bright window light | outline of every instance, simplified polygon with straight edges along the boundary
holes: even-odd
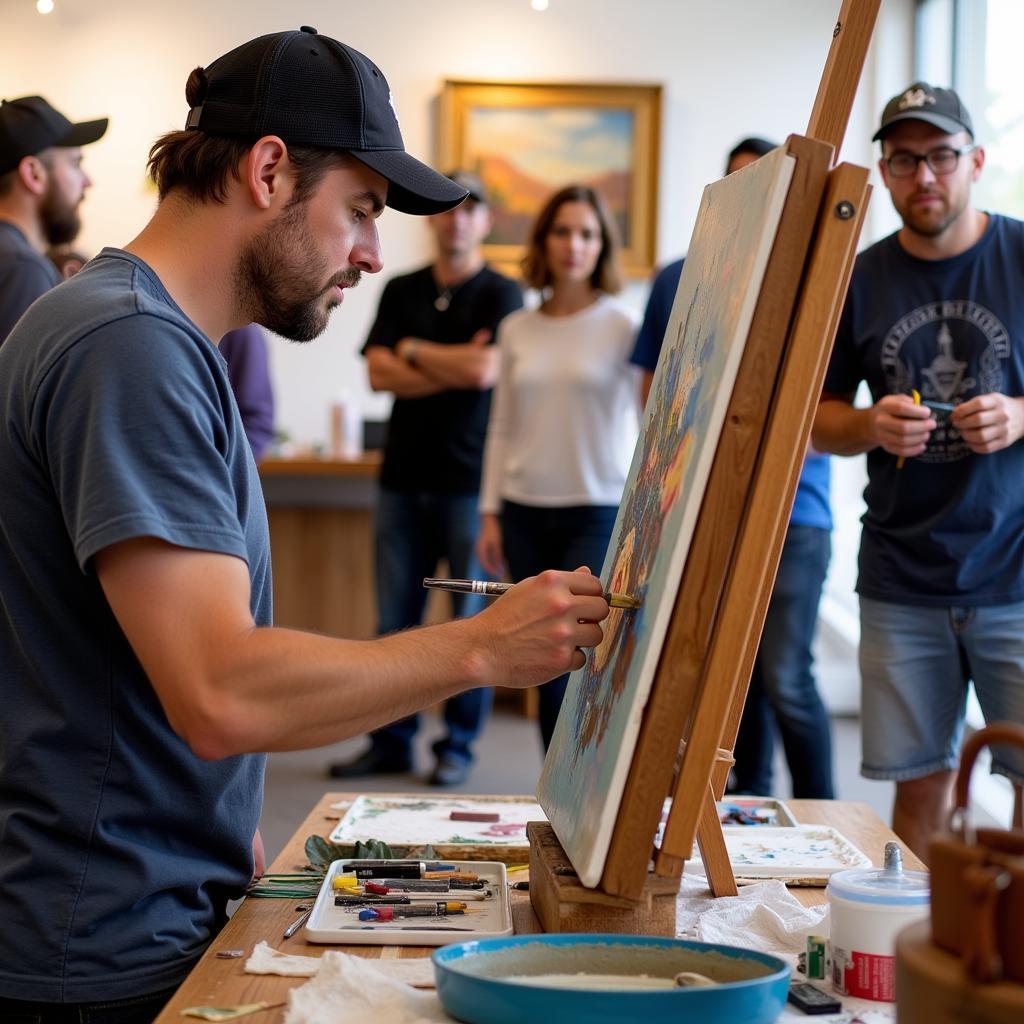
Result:
[[[547,10],[549,5],[549,0],[531,0],[531,6],[534,10],[539,12]]]
[[[43,14],[51,13],[54,9],[54,0],[36,0],[36,8],[38,13]]]

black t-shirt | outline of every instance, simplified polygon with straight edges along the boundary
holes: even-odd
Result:
[[[381,485],[392,491],[419,491],[442,494],[473,494],[479,491],[483,448],[490,407],[490,390],[450,389],[438,394],[414,399],[394,399],[381,477]],[[439,293],[430,266],[392,279],[384,288],[376,318],[362,351],[376,345],[393,349],[402,338],[413,337],[444,344],[466,344],[481,328],[492,331],[492,339],[502,318],[523,304],[522,294],[516,283],[487,266],[452,290],[447,310],[434,307]]]

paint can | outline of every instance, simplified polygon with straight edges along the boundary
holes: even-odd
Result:
[[[838,872],[830,878],[826,890],[830,908],[830,945],[833,987],[841,994],[870,1000],[895,1002],[895,956],[896,936],[907,926],[927,918],[929,913],[929,875],[925,872],[903,871],[900,847],[896,842],[886,845],[885,867],[881,869],[854,869]]]

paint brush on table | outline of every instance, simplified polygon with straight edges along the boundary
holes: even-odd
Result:
[[[499,597],[516,584],[477,580],[458,580],[425,578],[422,585],[426,588],[458,593],[477,594],[487,597]],[[641,604],[640,599],[626,594],[607,592],[603,595],[611,607],[625,609],[638,609]]]

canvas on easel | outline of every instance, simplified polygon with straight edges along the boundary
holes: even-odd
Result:
[[[715,894],[736,890],[713,800],[724,776],[785,532],[786,517],[852,265],[868,192],[866,170],[845,165],[832,172],[880,0],[844,0],[806,138],[794,135],[775,153],[707,189],[654,383],[642,436],[602,577],[610,589],[638,592],[645,603],[636,623],[616,612],[589,667],[573,675],[537,794],[559,841],[547,849],[565,853],[586,890],[567,896],[578,906],[587,899],[657,900],[665,887],[651,879],[677,879],[697,837]],[[699,428],[711,430],[704,452],[693,447],[697,391],[716,395],[714,416],[705,412]],[[557,867],[538,911],[546,927],[566,872]],[[746,321],[735,315],[724,331],[710,309],[727,310],[730,297],[747,306]],[[663,800],[675,795],[660,851],[652,846]],[[729,209],[727,189],[751,187],[742,209]],[[729,213],[704,221],[705,205]],[[763,264],[755,254],[763,244],[770,253]]]
[[[638,610],[613,609],[605,626],[605,638],[584,667],[571,677],[538,789],[541,801],[584,886],[598,884],[640,728],[641,718],[654,675],[734,383],[795,163],[782,148],[705,190],[627,482],[602,574],[611,589],[641,598]],[[597,813],[580,816],[580,807],[594,808]]]

